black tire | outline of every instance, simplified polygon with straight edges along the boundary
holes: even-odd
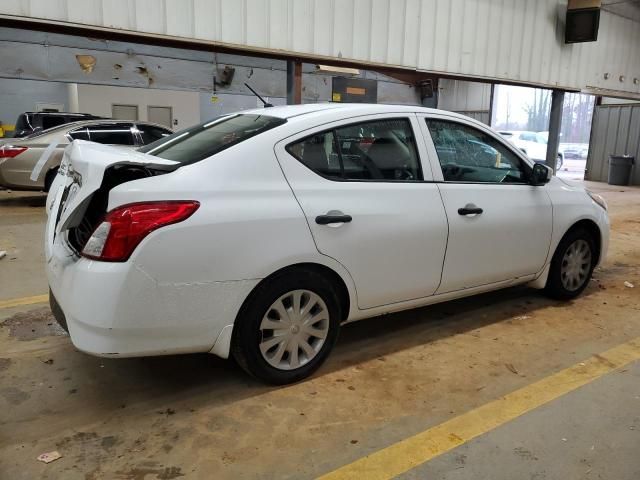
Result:
[[[550,266],[549,274],[545,288],[545,293],[552,298],[563,300],[568,300],[577,297],[587,287],[593,271],[598,253],[596,249],[596,243],[591,233],[583,228],[576,228],[567,232],[560,242],[553,256]],[[562,270],[564,257],[570,247],[580,240],[586,242],[590,250],[590,264],[587,269],[587,273],[586,277],[578,287],[574,289],[567,288],[563,282],[562,276]]]
[[[293,383],[308,377],[323,364],[337,341],[341,318],[340,303],[335,289],[329,280],[317,272],[301,268],[295,268],[277,274],[258,285],[245,302],[239,313],[234,326],[231,348],[231,355],[243,369],[253,376],[267,383],[279,385]],[[263,318],[271,307],[280,297],[296,290],[307,290],[319,296],[326,305],[329,317],[328,331],[323,343],[313,358],[298,368],[287,370],[274,367],[263,357],[259,345],[263,339],[260,327]]]
[[[58,167],[57,167],[48,171],[45,177],[44,182],[44,192],[48,193],[53,182],[58,172]]]
[[[561,168],[563,164],[563,157],[562,155],[558,155],[557,160],[556,167],[556,171],[559,171]]]

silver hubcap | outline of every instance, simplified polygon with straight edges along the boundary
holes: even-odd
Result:
[[[259,346],[263,358],[272,366],[281,370],[290,370],[298,368],[309,362],[317,355],[325,341],[329,330],[329,314],[326,304],[319,295],[307,290],[294,290],[283,295],[279,298],[269,307],[260,324],[261,338]]]
[[[584,240],[577,240],[569,246],[564,255],[561,267],[561,278],[564,288],[570,291],[574,291],[580,288],[586,282],[591,265],[591,250],[589,244]]]

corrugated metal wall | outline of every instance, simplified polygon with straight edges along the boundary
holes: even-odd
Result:
[[[0,27],[0,77],[51,81],[195,91],[213,93],[214,76],[220,79],[220,73],[225,66],[234,67],[235,73],[230,84],[216,86],[216,95],[252,95],[243,83],[248,82],[264,96],[285,98],[286,94],[286,61],[148,45],[136,43],[92,39],[61,34],[29,31]],[[419,94],[413,86],[375,72],[361,71],[357,78],[378,80],[378,99],[379,103],[418,104],[420,100]],[[303,64],[303,102],[331,101],[331,74],[317,73],[314,65]],[[83,71],[75,56],[80,54],[94,56],[95,63],[91,71]],[[247,104],[241,99],[236,106],[241,107]],[[4,105],[0,104],[0,115]]]
[[[438,89],[438,108],[463,114],[489,125],[490,120],[491,85],[487,83],[471,82],[459,80],[440,79]]]
[[[0,0],[0,14],[57,21],[72,24],[171,36],[273,52],[285,52],[395,66],[489,79],[517,81],[577,90],[603,89],[640,95],[640,82],[634,83],[634,78],[640,78],[640,23],[602,11],[598,42],[566,45],[563,41],[563,0]]]
[[[595,108],[594,113],[587,165],[586,179],[596,181],[607,181],[609,165],[608,161],[609,155],[630,155],[635,156],[636,162],[632,172],[632,184],[640,185],[640,131],[640,103],[638,104],[612,105],[603,105]]]

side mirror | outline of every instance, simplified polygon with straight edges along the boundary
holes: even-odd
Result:
[[[533,167],[530,184],[536,186],[540,186],[545,184],[549,182],[553,175],[553,169],[546,165],[541,163],[534,163]]]

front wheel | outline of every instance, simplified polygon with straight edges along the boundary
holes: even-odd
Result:
[[[551,262],[549,274],[545,290],[548,295],[557,299],[571,299],[577,297],[586,287],[591,277],[595,264],[596,252],[594,239],[588,231],[580,228],[567,233],[558,246]]]
[[[310,375],[325,361],[336,342],[340,325],[340,310],[338,298],[332,285],[326,278],[316,272],[301,269],[274,276],[267,280],[252,293],[237,318],[232,341],[232,354],[240,366],[246,371],[259,379],[271,384],[284,384],[296,382]]]
[[[557,160],[556,167],[556,171],[559,171],[561,168],[563,164],[563,157],[562,155],[558,155]]]

